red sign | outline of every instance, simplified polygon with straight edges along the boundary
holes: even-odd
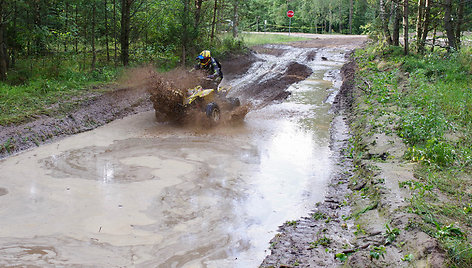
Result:
[[[290,19],[291,18],[294,16],[294,11],[293,10],[289,10],[288,12],[287,10],[287,15]]]

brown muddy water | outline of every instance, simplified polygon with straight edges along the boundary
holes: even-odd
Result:
[[[290,87],[292,95],[282,103],[266,105],[249,113],[241,126],[222,126],[210,129],[186,128],[156,122],[152,111],[118,120],[97,129],[54,142],[0,161],[0,266],[58,266],[71,265],[105,267],[129,266],[148,267],[257,267],[268,253],[270,239],[277,233],[277,227],[287,221],[307,215],[316,202],[322,201],[328,178],[334,168],[329,147],[329,129],[332,116],[329,112],[332,100],[340,84],[339,70],[344,62],[344,51],[333,50],[299,49],[284,46],[280,48],[290,51],[283,56],[259,55],[262,59],[242,78],[226,82],[235,88],[233,94],[238,95],[238,85],[261,81],[283,69],[281,62],[286,59],[297,59],[313,69],[314,73],[307,79]]]

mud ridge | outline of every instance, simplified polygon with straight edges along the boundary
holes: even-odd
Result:
[[[261,83],[247,85],[242,88],[239,92],[243,98],[249,98],[258,100],[262,101],[261,106],[274,102],[285,100],[291,93],[286,90],[290,87],[288,86],[306,79],[313,73],[312,69],[305,65],[295,62],[291,62],[283,73],[278,74],[274,77],[268,80]]]
[[[89,99],[82,100],[78,107],[66,115],[61,117],[43,116],[33,121],[23,124],[3,127],[0,131],[0,144],[9,144],[8,150],[4,147],[0,148],[0,158],[32,148],[59,138],[90,130],[115,120],[123,117],[152,109],[152,105],[147,101],[148,97],[145,93],[134,88],[120,88],[98,96],[93,96]]]

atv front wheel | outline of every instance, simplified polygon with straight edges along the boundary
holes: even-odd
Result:
[[[208,118],[213,122],[211,123],[218,123],[220,119],[220,110],[217,104],[213,102],[212,102],[208,104],[206,108],[206,114]]]

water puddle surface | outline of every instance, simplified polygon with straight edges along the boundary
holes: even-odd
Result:
[[[339,70],[344,62],[343,51],[321,49],[307,65],[315,71],[308,79],[289,87],[292,94],[285,102],[250,111],[242,127],[218,127],[210,130],[198,131],[155,123],[152,111],[116,121],[98,129],[70,137],[0,161],[0,265],[20,265],[55,266],[69,265],[161,267],[258,267],[268,252],[269,242],[281,224],[308,214],[316,202],[322,201],[326,184],[333,168],[329,146],[330,108],[333,97],[339,87]],[[264,72],[278,72],[280,59],[264,54],[265,61],[235,83],[263,80]],[[294,49],[290,58],[305,60],[310,51],[306,49]],[[330,60],[323,61],[322,56]]]

